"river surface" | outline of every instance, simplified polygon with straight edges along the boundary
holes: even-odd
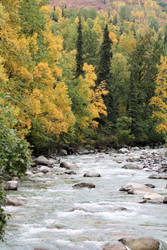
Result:
[[[21,183],[18,191],[10,192],[10,195],[24,200],[25,205],[18,207],[7,206],[5,210],[11,214],[6,230],[5,242],[0,244],[0,249],[7,250],[32,250],[39,247],[51,250],[101,250],[105,243],[112,240],[117,240],[123,237],[143,237],[150,236],[165,241],[167,240],[167,204],[154,204],[148,203],[142,204],[138,203],[142,198],[137,195],[130,195],[124,192],[120,192],[119,188],[123,185],[129,182],[144,183],[151,183],[156,185],[155,192],[167,196],[166,180],[152,180],[147,178],[155,171],[135,170],[128,170],[122,168],[128,157],[144,156],[147,152],[155,152],[158,150],[143,150],[132,151],[128,154],[120,154],[113,152],[107,154],[103,153],[83,155],[74,155],[61,158],[64,161],[74,162],[79,166],[75,170],[77,175],[56,175],[57,171],[64,172],[57,165],[52,172],[41,177],[33,177]],[[97,188],[91,189],[86,188],[80,189],[75,189],[71,187],[78,182],[90,182],[95,184]],[[88,171],[101,173],[101,178],[84,178],[83,174]],[[128,210],[122,210],[118,207],[123,207]],[[157,149],[162,151],[165,149]]]

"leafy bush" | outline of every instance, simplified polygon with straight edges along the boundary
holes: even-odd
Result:
[[[12,176],[16,176],[20,177],[24,174],[25,174],[27,168],[30,166],[31,162],[31,152],[29,148],[29,145],[25,139],[21,138],[19,138],[17,132],[13,129],[8,128],[7,126],[2,124],[0,120],[1,125],[0,128],[0,173],[3,177],[5,175]]]
[[[118,117],[116,125],[117,131],[117,136],[119,144],[128,144],[132,142],[133,142],[134,138],[134,135],[131,134],[131,129],[130,129],[131,127],[132,119],[126,116],[123,116],[119,118]]]

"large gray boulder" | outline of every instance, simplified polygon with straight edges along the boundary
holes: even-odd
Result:
[[[159,241],[153,238],[146,238],[142,237],[144,238],[139,238],[135,239],[131,238],[125,238],[118,240],[121,242],[126,246],[130,248],[132,250],[158,250],[160,245]]]

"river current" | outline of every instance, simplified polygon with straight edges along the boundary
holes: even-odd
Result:
[[[119,239],[125,237],[153,237],[163,241],[167,240],[167,204],[138,203],[142,198],[138,195],[132,195],[119,191],[120,187],[129,182],[144,183],[153,183],[156,187],[154,191],[167,197],[166,180],[147,179],[155,171],[137,170],[131,170],[122,168],[126,161],[127,157],[136,157],[141,156],[149,152],[163,151],[165,149],[145,149],[141,150],[131,150],[128,155],[112,152],[108,154],[102,153],[82,155],[74,155],[63,157],[63,161],[75,162],[78,166],[75,170],[77,175],[57,175],[58,171],[63,172],[57,164],[52,172],[40,177],[32,177],[22,182],[19,187],[18,191],[8,193],[13,197],[21,198],[25,205],[17,207],[7,206],[6,211],[11,214],[8,224],[6,228],[5,242],[0,244],[0,249],[5,250],[32,250],[35,248],[45,248],[51,250],[101,250],[106,242]],[[96,185],[96,188],[90,189],[86,188],[80,189],[75,189],[71,186],[80,182],[90,182]],[[83,174],[88,171],[100,173],[101,177],[97,178],[84,178]]]

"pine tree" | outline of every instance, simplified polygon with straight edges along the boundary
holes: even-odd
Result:
[[[76,60],[76,75],[75,75],[77,79],[80,75],[84,74],[83,73],[83,44],[82,31],[82,27],[81,18],[79,18],[78,29],[78,36],[76,45],[77,49]]]

